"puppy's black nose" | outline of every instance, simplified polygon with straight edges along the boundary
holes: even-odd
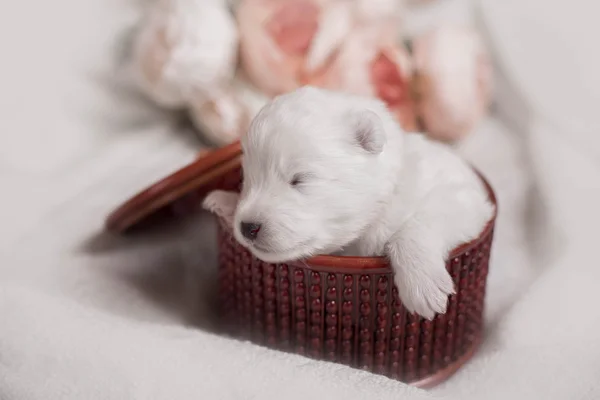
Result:
[[[241,227],[240,225],[242,235],[246,238],[250,240],[254,240],[257,236],[261,228],[261,224],[259,224],[251,222],[241,222]]]

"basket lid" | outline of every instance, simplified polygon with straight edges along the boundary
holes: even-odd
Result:
[[[120,233],[127,231],[139,225],[153,216],[164,214],[164,210],[177,214],[177,209],[167,210],[175,203],[179,203],[191,194],[197,193],[224,174],[240,165],[241,153],[241,144],[237,141],[229,145],[206,153],[201,153],[199,158],[186,166],[174,172],[145,189],[129,199],[110,213],[105,222],[105,226],[108,231]],[[197,203],[198,198],[192,200]]]

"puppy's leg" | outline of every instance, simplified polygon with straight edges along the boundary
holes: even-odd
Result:
[[[399,296],[405,307],[410,312],[414,312],[430,320],[434,318],[436,313],[445,313],[447,308],[448,296],[455,293],[453,281],[445,266],[445,246],[439,224],[444,222],[436,219],[426,213],[418,213],[403,225],[401,229],[391,239],[387,246],[386,251],[395,274],[394,279],[399,291]]]

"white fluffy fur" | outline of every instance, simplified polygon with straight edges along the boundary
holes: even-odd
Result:
[[[235,237],[257,257],[268,262],[282,262],[318,254],[331,253],[352,245],[364,256],[387,255],[394,270],[400,297],[407,309],[430,319],[446,310],[448,295],[454,292],[453,282],[445,267],[445,259],[452,248],[477,236],[494,212],[481,182],[469,166],[446,146],[429,140],[420,134],[403,132],[379,100],[306,87],[278,97],[264,107],[254,119],[247,135],[242,138],[244,183],[234,221]],[[248,241],[240,232],[241,221],[263,224],[255,241]],[[206,199],[205,206],[227,195],[223,192],[215,192]]]

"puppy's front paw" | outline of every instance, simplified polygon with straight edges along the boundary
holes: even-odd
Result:
[[[214,190],[206,196],[202,204],[203,208],[226,220],[229,224],[233,224],[234,215],[239,199],[239,194],[235,192],[231,192],[219,190]]]
[[[416,313],[427,319],[432,320],[436,314],[442,314],[446,312],[449,294],[450,295],[455,293],[453,280],[443,265],[437,265],[424,268],[403,268],[397,271],[396,270],[395,281],[399,291],[399,296],[406,309],[412,313]]]

